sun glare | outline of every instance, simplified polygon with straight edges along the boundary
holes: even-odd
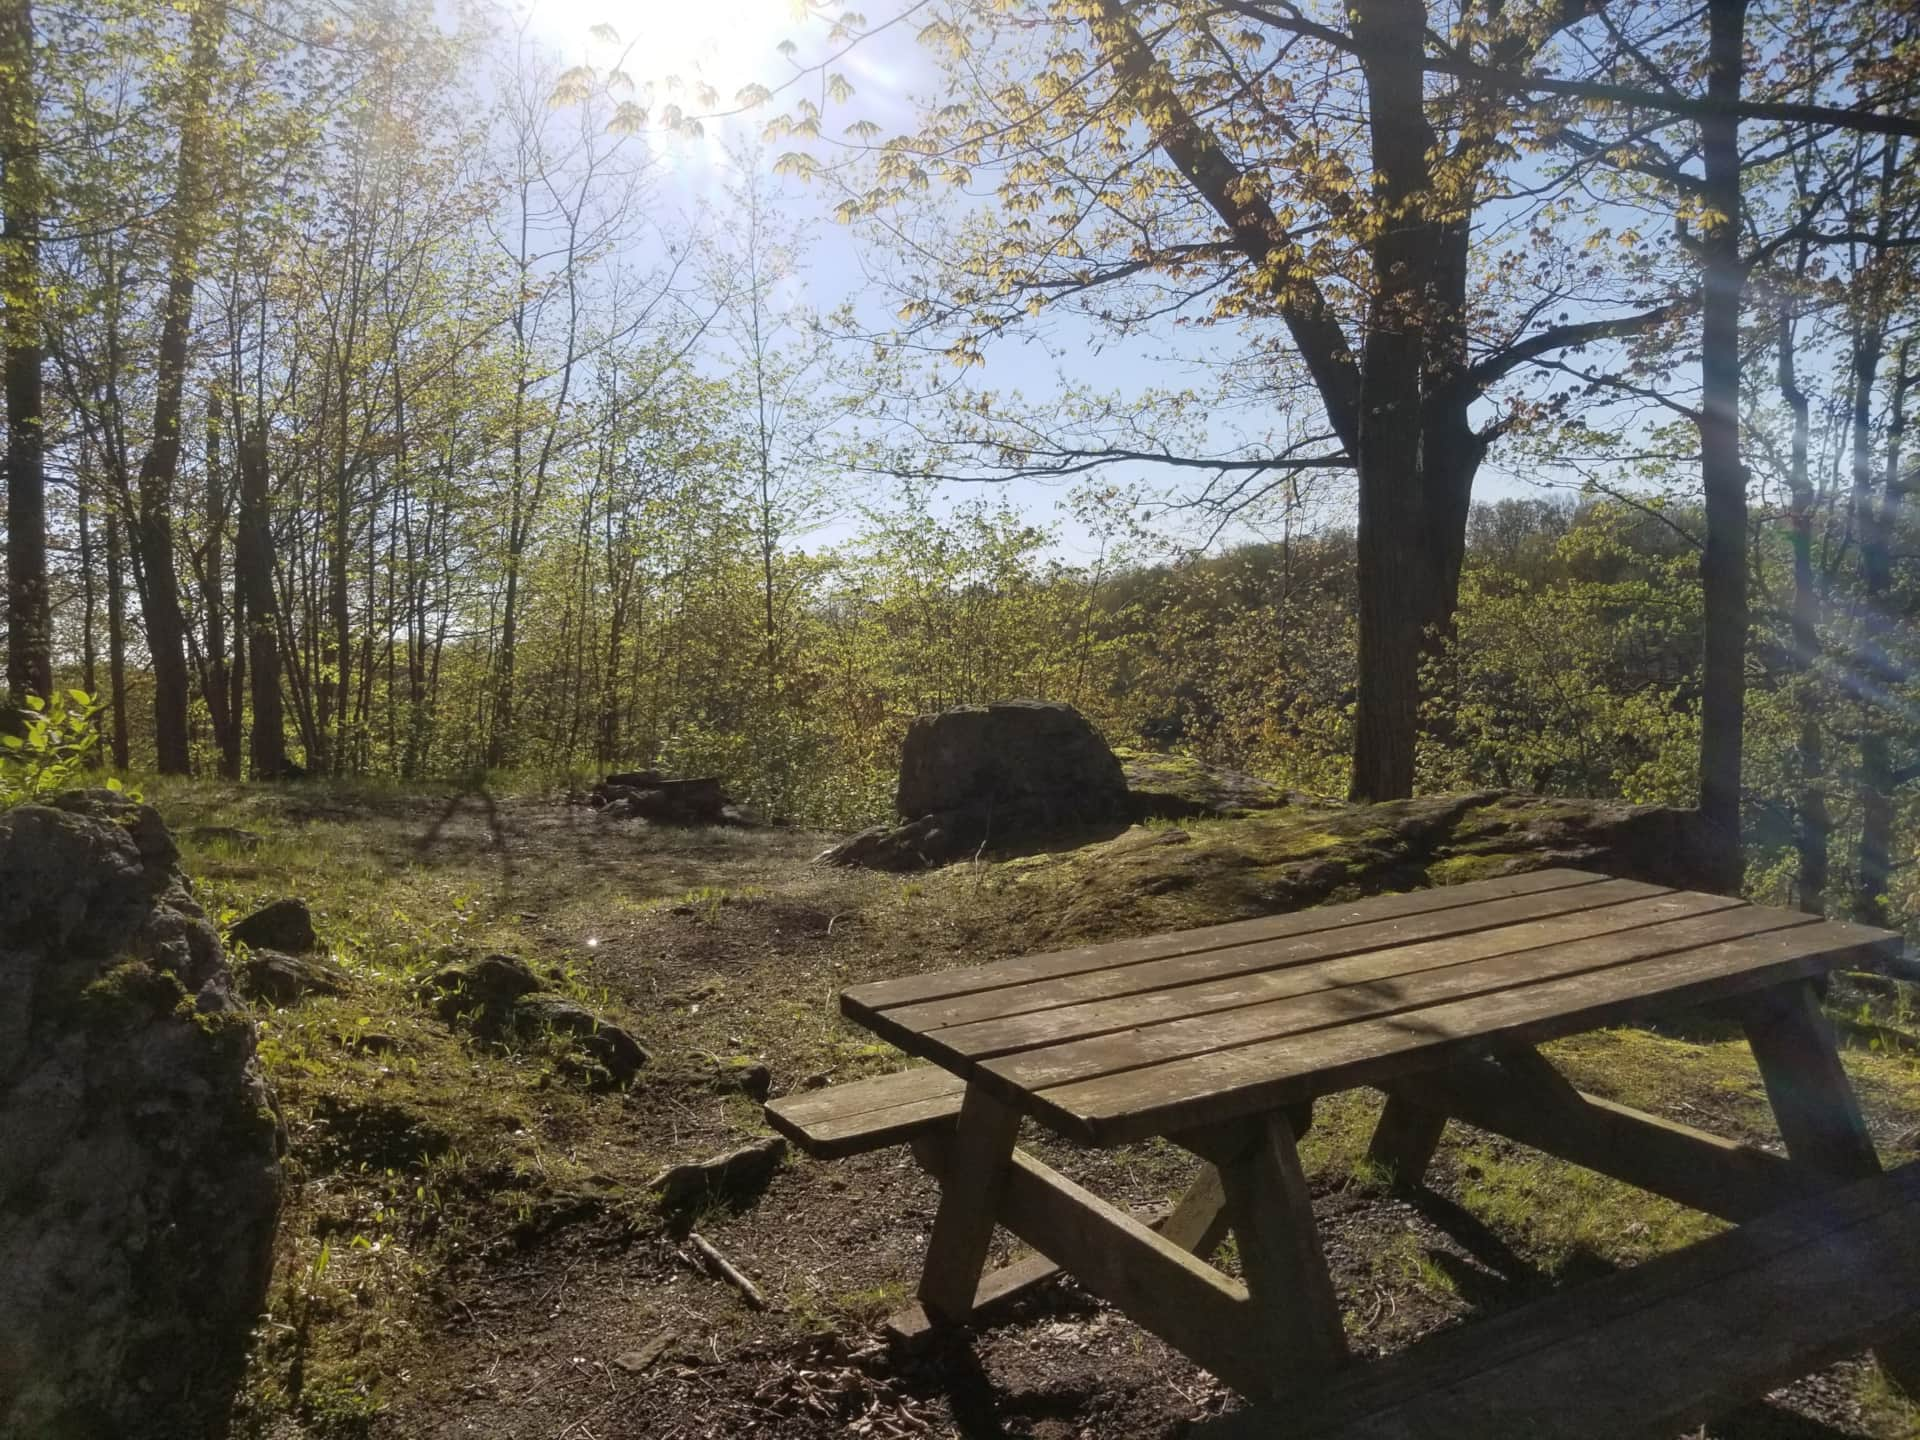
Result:
[[[793,0],[548,0],[533,0],[531,15],[535,30],[570,59],[608,60],[615,55],[626,55],[625,68],[638,82],[660,85],[672,78],[711,85],[728,99],[748,82],[773,83],[788,69],[777,48],[800,27]]]

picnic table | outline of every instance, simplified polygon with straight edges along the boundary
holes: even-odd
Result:
[[[1274,1434],[1271,1405],[1286,1402],[1286,1434],[1656,1433],[1820,1362],[1903,1334],[1920,1299],[1920,1243],[1909,1243],[1915,1176],[1884,1177],[1817,997],[1827,971],[1873,964],[1898,952],[1897,935],[1718,896],[1568,869],[1549,870],[854,986],[841,995],[843,1014],[934,1065],[789,1097],[768,1107],[772,1122],[817,1155],[842,1155],[906,1140],[942,1187],[917,1299],[901,1328],[960,1324],[1060,1269],[1254,1401],[1236,1433]],[[1366,1085],[1386,1092],[1369,1156],[1406,1186],[1419,1183],[1450,1118],[1466,1122],[1742,1225],[1726,1234],[1571,1295],[1446,1336],[1369,1366],[1352,1363],[1296,1147],[1317,1098]],[[1745,1028],[1786,1152],[1755,1148],[1579,1092],[1534,1047],[1599,1027],[1668,1017],[1710,1001],[1728,1008]],[[1093,1147],[1165,1138],[1198,1157],[1198,1179],[1157,1223],[1108,1203],[1016,1146],[1023,1119]],[[1611,1369],[1635,1403],[1569,1424],[1568,1373]],[[984,1275],[995,1225],[1008,1228],[1038,1254]],[[1775,1318],[1766,1298],[1797,1277],[1814,1288]],[[1229,1231],[1237,1240],[1239,1279],[1207,1263]],[[1556,1364],[1559,1388],[1543,1402],[1536,1379]]]

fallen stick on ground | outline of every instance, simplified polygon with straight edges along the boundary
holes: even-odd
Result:
[[[688,1243],[706,1263],[707,1268],[736,1287],[750,1306],[757,1310],[768,1310],[768,1302],[760,1290],[713,1245],[697,1232],[689,1232]]]

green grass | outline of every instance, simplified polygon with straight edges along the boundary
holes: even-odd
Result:
[[[661,1168],[762,1132],[758,1105],[709,1083],[715,1067],[764,1060],[786,1086],[817,1073],[838,1081],[898,1068],[899,1052],[838,1016],[837,991],[855,981],[1236,917],[1256,902],[1267,879],[1315,856],[1377,845],[1367,826],[1313,813],[1185,822],[1188,845],[1111,846],[902,877],[809,868],[807,839],[776,832],[614,832],[602,843],[503,859],[491,846],[477,799],[465,803],[448,844],[420,844],[450,799],[446,788],[320,781],[274,788],[148,780],[143,787],[173,827],[200,899],[222,921],[286,894],[309,900],[326,950],[353,978],[350,994],[259,1013],[259,1050],[290,1130],[292,1192],[246,1403],[257,1430],[291,1415],[314,1437],[365,1435],[403,1375],[433,1370],[438,1293],[452,1270],[574,1222],[650,1227],[656,1220],[645,1184]],[[1433,1182],[1549,1276],[1635,1263],[1714,1232],[1719,1224],[1627,1187],[1450,1126]],[[630,1094],[591,1094],[569,1078],[561,1045],[488,1046],[441,1022],[421,999],[420,981],[440,965],[496,950],[521,955],[562,991],[633,1029],[657,1056]],[[1607,1030],[1550,1048],[1579,1086],[1704,1128],[1764,1143],[1774,1139],[1765,1096],[1743,1042],[1723,1024],[1682,1031]],[[1364,1158],[1380,1098],[1358,1091],[1322,1100],[1300,1150],[1315,1190],[1365,1202],[1387,1188]],[[1191,1157],[1165,1143],[1094,1155],[1040,1142],[1047,1160],[1129,1205],[1176,1195],[1192,1171]],[[911,1274],[851,1286],[813,1277],[788,1285],[781,1324],[795,1333],[866,1327],[904,1302]],[[1905,1159],[1920,1106],[1920,1058],[1892,1047],[1849,1050],[1846,1064],[1882,1133],[1908,1139],[1882,1148]],[[1383,1236],[1370,1272],[1392,1289],[1458,1310],[1455,1282],[1427,1245],[1411,1234]],[[1920,1437],[1913,1409],[1875,1380],[1861,1396],[1876,1435]],[[184,838],[194,825],[233,825],[260,835],[258,849]],[[1460,879],[1486,858],[1441,856],[1429,878]],[[1878,1022],[1905,1018],[1898,998],[1873,1011]],[[1192,877],[1188,888],[1154,889],[1167,875]]]

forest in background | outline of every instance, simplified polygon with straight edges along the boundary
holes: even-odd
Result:
[[[725,199],[686,215],[659,199],[674,142],[733,103],[695,94],[663,107],[615,65],[563,69],[506,16],[374,0],[95,0],[67,9],[10,5],[0,43],[6,334],[9,691],[99,694],[114,767],[254,777],[587,772],[633,762],[714,773],[769,819],[848,828],[885,812],[900,733],[915,712],[1019,694],[1072,701],[1119,743],[1180,749],[1322,793],[1509,787],[1724,807],[1729,756],[1751,891],[1868,918],[1920,916],[1915,660],[1920,548],[1903,434],[1915,379],[1915,18],[1900,4],[1412,6],[1369,0],[1345,19],[1283,5],[957,3],[915,12],[948,89],[907,134],[886,135],[839,74],[796,59],[797,90],[740,97],[774,111],[763,152],[737,148]],[[1048,398],[989,391],[995,341],[1064,315],[1124,338],[1162,324],[1221,337],[1207,383],[1116,396],[1089,377]],[[872,292],[847,304],[809,292],[806,226],[787,218],[779,176],[811,181],[871,249]],[[1047,525],[974,481],[1068,481],[1098,560],[1068,564]],[[1572,495],[1468,507],[1475,471],[1491,455]],[[830,51],[880,27],[815,5]],[[1245,427],[1228,439],[1195,417],[1230,413]]]

